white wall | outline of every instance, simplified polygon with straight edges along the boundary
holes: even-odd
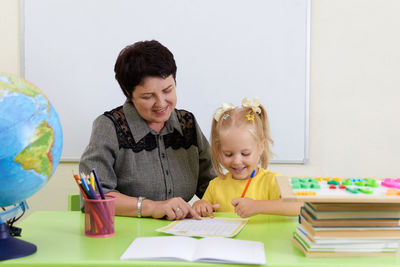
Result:
[[[19,8],[18,1],[12,0],[0,0],[0,72],[6,72],[14,74],[19,74],[19,40],[18,42],[19,34]]]
[[[311,83],[310,116],[310,161],[306,164],[272,164],[269,169],[289,175],[332,176],[357,176],[400,177],[399,165],[400,161],[400,125],[399,121],[400,109],[400,37],[398,33],[400,26],[400,1],[392,0],[312,0],[311,43]],[[19,74],[19,7],[17,0],[0,0],[0,71]],[[72,180],[71,170],[78,171],[77,163],[61,163],[50,182],[40,191],[28,200],[32,211],[42,209],[67,209],[67,194],[78,192]]]

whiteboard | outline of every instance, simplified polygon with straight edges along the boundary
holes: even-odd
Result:
[[[64,141],[61,161],[78,161],[89,141],[92,123],[97,116],[124,103],[125,98],[114,77],[114,63],[122,48],[137,41],[156,39],[169,48],[174,55],[178,67],[177,82],[178,108],[186,109],[194,113],[206,137],[209,137],[213,112],[224,102],[231,102],[239,106],[243,97],[259,97],[266,108],[270,119],[271,135],[274,142],[272,163],[305,163],[308,157],[309,107],[309,64],[310,0],[304,0],[98,0],[30,0],[22,2],[22,52],[22,73],[25,78],[40,88],[47,96],[58,112],[63,129]]]

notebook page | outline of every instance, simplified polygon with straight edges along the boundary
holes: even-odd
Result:
[[[135,239],[126,250],[120,258],[122,260],[180,260],[191,261],[194,253],[196,249],[196,239],[180,236],[163,236],[159,237],[140,237]]]
[[[196,251],[194,255],[194,261],[215,262],[233,263],[240,264],[265,264],[266,261],[265,256],[265,250],[263,242],[234,239],[218,237],[211,237],[209,238],[204,238],[200,240]]]
[[[192,219],[186,219],[172,222],[167,226],[155,230],[161,232],[177,235],[187,236],[210,237],[232,237],[239,233],[242,228],[248,223],[248,219],[236,218],[224,218],[220,217],[214,218],[209,218],[207,217],[200,220]]]

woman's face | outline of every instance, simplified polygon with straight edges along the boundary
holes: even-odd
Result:
[[[171,75],[166,78],[156,77],[145,77],[140,84],[136,86],[133,92],[132,99],[131,99],[142,118],[146,121],[150,128],[160,132],[169,118],[176,105],[177,100],[175,82],[173,76]]]

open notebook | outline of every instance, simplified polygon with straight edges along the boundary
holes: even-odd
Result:
[[[160,236],[158,237],[143,237],[137,238],[133,241],[120,258],[122,260],[159,260],[182,261],[210,262],[244,264],[266,264],[264,244],[261,242],[219,237],[208,237],[199,239],[183,236]]]

